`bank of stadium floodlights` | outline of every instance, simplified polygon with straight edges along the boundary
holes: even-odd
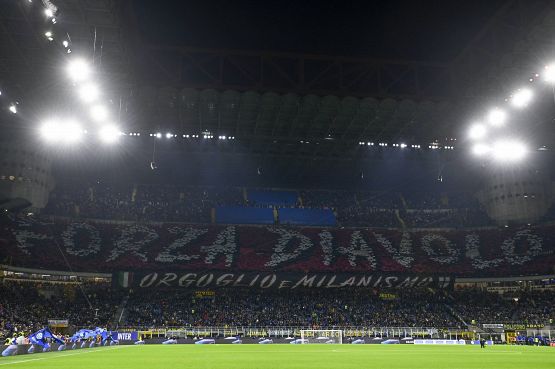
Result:
[[[45,142],[54,146],[76,146],[84,140],[95,138],[104,144],[111,145],[115,144],[123,138],[149,137],[156,140],[160,139],[173,140],[171,139],[233,141],[237,137],[227,134],[215,134],[209,131],[176,133],[170,132],[126,132],[122,130],[108,104],[104,101],[103,90],[99,80],[99,74],[95,67],[94,58],[92,62],[87,58],[74,51],[69,32],[64,27],[63,17],[59,8],[50,0],[21,0],[35,11],[39,11],[45,19],[44,36],[46,43],[63,49],[67,59],[65,69],[68,81],[76,97],[83,106],[84,115],[89,125],[83,124],[83,120],[67,114],[59,114],[48,117],[40,122],[38,132],[41,137]],[[425,145],[415,144],[378,142],[376,146],[383,148],[418,149],[425,148]],[[10,103],[7,109],[13,114],[18,114],[21,103],[16,99],[11,98],[0,88],[0,98]],[[435,141],[427,145],[428,149],[435,149],[453,150],[454,146],[442,144]],[[319,142],[315,139],[308,140],[299,140],[300,144],[314,144]],[[374,142],[360,142],[359,146],[374,146]],[[335,139],[329,135],[321,139],[327,141]]]
[[[529,148],[525,142],[512,131],[509,116],[516,111],[527,108],[532,102],[536,93],[531,87],[534,82],[538,81],[542,81],[549,84],[553,88],[555,88],[555,63],[544,66],[542,73],[534,73],[528,80],[530,86],[519,88],[503,100],[505,107],[494,107],[489,110],[482,119],[472,123],[468,129],[468,139],[472,142],[471,150],[472,154],[479,157],[501,163],[513,163],[522,161],[529,152]]]
[[[88,112],[89,120],[95,124],[87,130],[77,118],[67,114],[63,116],[51,116],[40,123],[39,132],[43,139],[47,142],[55,144],[72,145],[78,143],[88,134],[94,134],[102,143],[111,144],[117,142],[122,133],[107,106],[102,100],[103,96],[102,89],[99,83],[95,78],[95,72],[92,64],[84,57],[76,56],[72,46],[70,34],[64,29],[63,24],[60,20],[60,9],[50,0],[20,0],[30,7],[29,11],[40,11],[45,20],[45,27],[43,35],[46,42],[53,46],[61,48],[68,59],[66,72],[75,93],[84,106],[84,110]],[[21,108],[19,100],[6,92],[9,88],[0,88],[0,97],[4,106],[7,100],[7,110],[13,114],[18,114]]]
[[[77,119],[70,116],[51,116],[40,123],[39,133],[45,141],[52,144],[75,145],[87,137],[95,136],[102,144],[116,144],[122,136],[133,137],[145,136],[157,139],[172,139],[235,140],[235,136],[223,135],[215,135],[210,132],[187,133],[157,132],[152,133],[140,132],[124,132],[120,127],[114,115],[103,100],[103,91],[98,79],[93,63],[72,51],[71,38],[58,21],[59,9],[51,0],[41,0],[37,7],[48,21],[43,35],[48,42],[63,48],[68,59],[66,69],[67,75],[76,95],[88,113],[89,129]],[[534,97],[534,91],[529,87],[524,87],[515,91],[505,100],[508,104],[508,108],[494,107],[487,112],[483,118],[471,124],[468,130],[468,139],[472,142],[471,151],[476,156],[501,162],[517,162],[525,158],[529,150],[526,144],[518,137],[510,134],[509,121],[510,108],[519,110],[528,107]],[[428,145],[378,142],[375,146],[411,149],[454,150],[454,146],[433,142]],[[541,80],[555,86],[555,63],[545,66],[542,73],[534,73],[529,80],[530,83]],[[0,89],[0,98],[8,111],[12,114],[19,114],[20,102]],[[374,142],[359,141],[359,146],[374,146]],[[30,6],[34,5],[34,0],[22,0]],[[308,140],[301,140],[300,144],[311,144]]]

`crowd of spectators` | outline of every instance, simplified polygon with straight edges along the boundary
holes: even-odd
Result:
[[[453,295],[454,298],[452,306],[466,324],[489,323],[502,323],[512,321],[513,313],[516,306],[514,300],[507,299],[496,293],[490,293],[472,289],[456,291]]]
[[[207,188],[140,185],[117,187],[98,182],[93,185],[85,186],[80,186],[76,184],[65,185],[52,193],[45,212],[54,215],[100,219],[143,221],[172,221],[210,223],[210,211],[214,206],[225,205],[243,205],[242,194],[239,188]]]
[[[233,187],[192,187],[137,185],[119,187],[98,182],[93,184],[85,185],[75,183],[62,185],[51,194],[45,213],[55,215],[102,219],[141,221],[209,223],[212,219],[211,214],[212,209],[219,206],[228,206],[269,207],[269,204],[260,204],[248,199],[248,189]],[[433,193],[361,192],[337,190],[303,190],[298,192],[298,201],[294,204],[284,205],[306,208],[332,209],[340,226],[383,227],[457,227],[490,225],[490,220],[470,194],[460,193],[445,194]]]
[[[471,209],[453,209],[421,210],[413,210],[405,211],[400,214],[400,217],[407,227],[412,228],[447,228],[478,227],[492,225],[491,221],[485,212],[476,208]]]
[[[57,319],[68,320],[70,325],[79,327],[84,326],[91,327],[97,325],[108,325],[113,319],[116,309],[122,301],[123,292],[112,291],[107,285],[82,287],[72,284],[38,284],[31,282],[18,282],[4,281],[0,286],[0,337],[7,337],[20,332],[31,333],[46,326],[49,319]]]
[[[217,290],[215,296],[207,298],[195,297],[194,292],[171,292],[141,293],[133,294],[128,302],[127,315],[127,324],[131,326],[248,326],[252,327],[273,326],[336,327],[358,326],[371,327],[387,326],[392,327],[454,327],[462,325],[448,310],[444,305],[445,293],[426,290],[408,291],[391,291],[387,293],[373,292],[366,289],[353,289],[336,291],[324,290],[294,291],[259,291],[235,289],[233,290]],[[153,300],[158,302],[153,309]]]
[[[451,292],[415,289],[411,290],[370,291],[366,289],[290,291],[260,291],[235,289],[231,290],[217,290],[213,297],[205,298],[196,297],[193,291],[183,291],[170,294],[164,292],[132,294],[127,307],[127,324],[147,327],[158,326],[296,326],[323,328],[356,326],[365,327],[462,327],[466,324],[503,323],[549,324],[555,317],[554,301],[555,292],[525,292],[510,296],[473,289]],[[153,309],[153,300],[159,301]]]
[[[455,292],[453,308],[457,311],[465,323],[470,324],[474,322],[485,323],[502,323],[519,322],[527,324],[543,324],[555,318],[555,308],[553,307],[555,299],[555,292],[544,291],[538,292],[531,292],[503,295],[478,291],[470,289]]]
[[[539,292],[530,292],[519,297],[517,303],[518,304],[513,316],[516,320],[531,324],[538,324],[555,319],[555,293]]]
[[[107,285],[58,285],[5,281],[0,284],[0,338],[22,333],[28,334],[47,325],[48,319],[67,319],[71,327],[111,327],[116,312],[120,306],[125,306],[122,324],[135,327],[204,327],[208,326],[277,327],[310,327],[316,329],[326,329],[346,327],[401,327],[464,328],[465,324],[504,323],[548,324],[553,321],[555,310],[553,306],[555,292],[523,292],[509,296],[472,289],[449,291],[427,289],[397,290],[370,290],[363,288],[354,288],[337,290],[321,289],[291,291],[279,290],[258,290],[237,288],[219,289],[212,291],[178,290],[137,291],[112,291]]]

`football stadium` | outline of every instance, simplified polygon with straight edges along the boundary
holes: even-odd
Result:
[[[388,0],[357,1],[143,0],[1,0],[0,11],[0,368],[127,368],[284,369],[295,368],[460,369],[555,368],[555,41],[555,3],[551,0],[426,1]]]

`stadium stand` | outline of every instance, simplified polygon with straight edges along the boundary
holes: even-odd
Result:
[[[263,326],[334,327],[376,326],[407,327],[454,327],[463,325],[443,306],[447,296],[442,292],[435,293],[428,290],[406,291],[395,291],[386,294],[360,289],[337,291],[322,290],[280,291],[264,291],[254,294],[252,290],[218,290],[212,298],[196,298],[193,292],[179,292],[169,295],[164,291],[156,293],[137,293],[132,295],[128,303],[130,307],[127,317],[127,325],[149,327],[158,325],[167,326]],[[159,306],[152,310],[152,301],[160,301]]]
[[[452,292],[427,289],[403,290],[370,290],[363,288],[344,290],[302,290],[296,291],[258,290],[235,288],[223,288],[215,290],[210,294],[200,293],[196,290],[171,291],[167,290],[147,291],[113,291],[105,285],[59,285],[5,282],[0,287],[0,315],[2,322],[0,329],[1,336],[6,337],[18,331],[31,331],[47,324],[47,320],[53,317],[65,317],[76,327],[100,325],[111,327],[116,309],[127,294],[125,318],[119,325],[142,328],[227,326],[258,327],[310,327],[315,329],[357,327],[415,327],[462,328],[468,324],[516,322],[534,324],[548,324],[554,317],[552,302],[555,297],[555,292],[518,292],[507,296],[476,290],[465,290]],[[80,293],[83,288],[88,292],[85,296]]]
[[[275,224],[273,209],[271,208],[260,208],[221,206],[215,208],[215,215],[216,223],[225,224]]]
[[[65,319],[75,326],[90,326],[110,323],[124,293],[123,291],[111,290],[110,286],[94,284],[84,286],[63,284],[54,285],[49,283],[28,281],[4,281],[0,285],[0,319],[2,323],[0,330],[5,338],[14,331],[32,332],[47,325],[49,319]],[[86,293],[81,292],[86,289]]]
[[[241,188],[191,187],[136,185],[120,188],[99,183],[89,184],[59,186],[53,194],[44,213],[56,215],[98,219],[211,223],[213,210],[217,223],[242,224],[271,224],[278,221],[284,224],[330,226],[334,225],[372,227],[449,227],[488,226],[492,223],[469,193],[422,193],[410,195],[410,202],[403,201],[405,194],[398,193],[333,191],[317,190],[291,191],[263,189],[249,190]],[[242,210],[241,207],[270,209],[275,208],[279,216],[270,216],[268,211]]]
[[[353,272],[394,272],[438,274],[464,276],[503,276],[548,274],[552,272],[555,254],[553,248],[553,226],[547,225],[535,227],[456,230],[447,229],[406,231],[398,229],[334,228],[295,228],[280,226],[236,226],[100,221],[88,221],[65,218],[42,218],[23,216],[15,218],[5,218],[4,225],[0,230],[0,260],[13,260],[20,266],[68,270],[64,259],[57,257],[61,247],[72,265],[82,271],[142,270],[153,269],[197,270],[224,269],[267,271],[275,270]]]

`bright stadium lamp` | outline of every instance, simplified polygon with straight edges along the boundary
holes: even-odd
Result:
[[[80,125],[76,121],[71,120],[64,123],[61,127],[61,138],[65,143],[72,144],[80,141],[82,137],[84,132]]]
[[[524,89],[520,89],[513,94],[510,101],[513,106],[517,108],[522,108],[527,107],[531,100],[532,100],[533,94],[531,90],[527,88],[522,88]]]
[[[112,125],[107,125],[103,127],[102,127],[99,132],[99,137],[102,142],[109,144],[111,144],[117,141],[121,135],[120,130],[116,127]]]
[[[495,142],[492,148],[493,157],[496,161],[503,162],[513,162],[518,161],[524,158],[527,153],[527,149],[525,145],[521,142],[515,140],[503,139]]]
[[[89,65],[84,59],[80,58],[76,58],[71,61],[70,62],[67,67],[67,71],[70,78],[75,82],[79,82],[87,80],[91,74],[91,70]]]
[[[555,84],[555,63],[553,64],[547,65],[545,66],[543,74],[542,73],[543,79],[544,81],[549,83],[551,84]]]
[[[90,113],[92,119],[97,122],[101,122],[105,121],[108,117],[109,115],[108,110],[105,106],[101,105],[96,105],[91,108]]]
[[[468,135],[470,139],[474,140],[478,140],[482,139],[486,136],[487,132],[487,131],[486,127],[482,124],[478,123],[475,123],[470,127]]]
[[[60,131],[59,133],[60,128],[59,124],[60,123],[55,120],[51,120],[44,122],[40,128],[40,133],[43,138],[44,139],[49,142],[53,142],[54,141],[60,137]]]
[[[97,100],[100,95],[100,91],[96,85],[92,83],[87,83],[79,88],[78,93],[80,98],[85,102],[89,103],[94,101]]]
[[[472,148],[472,153],[477,156],[483,156],[491,151],[491,148],[488,146],[482,143],[476,143]]]
[[[497,108],[493,108],[489,113],[487,118],[489,123],[494,126],[500,126],[504,125],[505,121],[506,121],[507,115],[504,111]]]

